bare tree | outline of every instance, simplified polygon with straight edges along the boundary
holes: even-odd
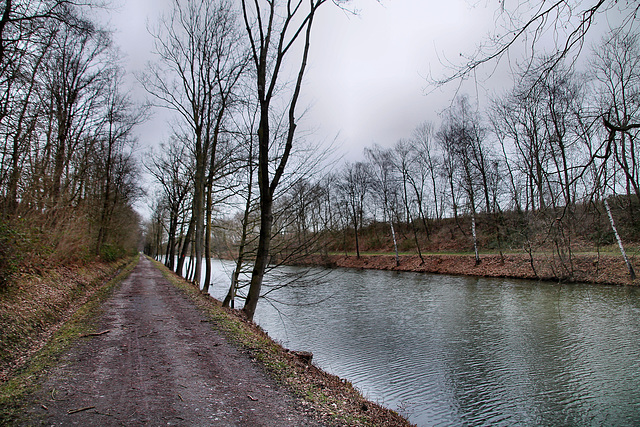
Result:
[[[370,149],[365,148],[365,155],[368,159],[371,165],[371,190],[377,197],[381,201],[383,209],[383,220],[389,223],[394,249],[396,267],[400,264],[399,260],[397,240],[394,225],[394,215],[391,213],[395,210],[393,206],[397,203],[398,195],[398,181],[394,174],[394,164],[391,150],[384,149],[376,145]],[[354,226],[357,234],[357,222],[354,222]]]
[[[93,253],[112,260],[137,245],[136,237],[138,217],[131,205],[141,196],[137,163],[132,153],[133,141],[130,129],[143,118],[132,112],[120,85],[122,73],[109,33],[83,16],[84,9],[98,4],[92,1],[14,0],[4,2],[0,7],[0,131],[2,135],[0,167],[0,202],[5,218],[19,228],[18,217],[26,218],[47,236],[47,244],[53,246],[61,258],[71,259]]]
[[[368,164],[363,162],[357,162],[354,164],[346,164],[343,170],[341,178],[338,185],[343,200],[343,204],[348,213],[351,224],[354,229],[354,233],[357,258],[360,258],[360,250],[358,229],[363,227],[365,211],[365,202],[371,186],[371,174]]]
[[[245,266],[246,258],[249,252],[248,247],[251,241],[250,230],[252,214],[255,214],[256,206],[255,196],[253,190],[254,186],[256,169],[254,151],[253,132],[250,132],[245,136],[249,139],[246,144],[240,145],[248,148],[246,163],[246,167],[241,172],[246,173],[246,183],[244,190],[244,207],[240,224],[240,236],[238,244],[236,263],[234,270],[231,276],[231,281],[229,289],[223,301],[223,307],[228,307],[235,308],[235,301],[240,285],[240,277]]]
[[[437,136],[443,150],[446,151],[451,163],[449,174],[449,178],[453,194],[453,181],[455,176],[458,183],[463,190],[467,199],[468,208],[471,215],[471,225],[476,265],[481,262],[478,251],[478,242],[476,225],[478,191],[485,195],[487,205],[490,206],[489,201],[486,175],[489,171],[485,161],[486,153],[483,143],[484,137],[484,131],[480,125],[478,115],[472,111],[466,97],[459,97],[451,108],[447,110],[444,122]]]
[[[42,42],[42,35],[48,25],[61,25],[80,30],[88,30],[93,24],[81,16],[81,8],[102,6],[102,2],[89,0],[85,1],[57,0],[5,0],[1,6],[0,13],[0,81],[11,77],[12,71],[16,61],[28,54],[33,47]]]
[[[500,7],[496,14],[496,30],[481,43],[474,52],[468,55],[461,55],[462,63],[449,63],[452,72],[444,77],[432,79],[432,83],[439,85],[476,75],[476,71],[485,64],[495,64],[508,56],[518,44],[524,46],[527,55],[524,68],[529,68],[537,59],[538,52],[546,51],[545,61],[538,64],[541,71],[540,77],[545,78],[545,73],[549,72],[567,60],[572,63],[581,54],[587,35],[598,20],[618,23],[616,30],[625,31],[633,29],[637,22],[640,6],[635,2],[621,2],[614,0],[559,0],[551,2],[530,0],[520,0],[509,4],[503,1],[499,2]]]
[[[269,252],[273,219],[273,195],[281,180],[293,146],[297,124],[296,110],[300,94],[310,48],[311,32],[316,12],[328,0],[298,0],[285,2],[276,0],[242,0],[242,10],[247,34],[250,40],[252,59],[256,80],[256,91],[259,104],[260,118],[257,132],[258,136],[258,183],[261,217],[259,241],[249,290],[243,311],[249,319],[253,318],[260,294],[265,270],[269,261]],[[271,123],[272,103],[283,83],[283,65],[286,60],[297,69],[295,80],[290,96],[285,103],[288,107],[286,133],[274,170],[269,169],[273,158],[272,145],[275,141],[272,134]],[[299,54],[297,60],[292,59]]]
[[[512,191],[516,207],[521,210],[523,205],[525,211],[545,208],[549,199],[548,190],[546,183],[546,171],[550,169],[551,155],[550,149],[544,138],[544,112],[543,105],[537,101],[543,98],[539,88],[535,83],[538,77],[528,78],[529,74],[524,74],[520,84],[515,87],[510,94],[499,100],[494,101],[491,117],[502,145],[505,158],[509,158],[508,162],[511,166]],[[507,153],[505,147],[507,143],[512,151]]]
[[[94,28],[90,31],[64,27],[58,31],[51,50],[51,55],[45,62],[45,92],[49,99],[42,100],[52,106],[52,132],[50,149],[53,157],[53,167],[49,192],[53,205],[61,203],[62,190],[70,184],[63,181],[63,175],[76,148],[82,141],[85,132],[91,132],[93,126],[97,126],[103,118],[92,113],[102,106],[103,96],[108,90],[109,83],[115,76],[114,60],[111,55],[109,34]]]
[[[637,34],[630,33],[612,32],[603,39],[601,47],[595,50],[592,65],[596,78],[599,84],[599,102],[603,123],[608,133],[607,143],[602,154],[606,157],[612,156],[624,174],[628,194],[632,190],[640,203],[640,145],[638,141],[638,135],[640,131],[640,74],[638,70],[640,66],[640,40]]]
[[[612,156],[615,163],[623,172],[627,196],[631,194],[632,188],[638,202],[640,202],[640,145],[637,140],[640,129],[640,75],[637,70],[640,65],[640,43],[637,34],[615,31],[604,37],[600,48],[594,51],[594,58],[591,65],[598,83],[599,109],[607,136],[604,143],[590,154],[594,163],[599,160],[600,164],[595,174],[600,187],[601,195],[611,227],[632,280],[637,276],[628,258],[607,198],[608,189],[614,196],[616,192],[616,182],[608,174],[607,166]],[[632,218],[636,217],[632,212]]]
[[[195,268],[194,273],[195,281],[199,283],[204,249],[205,222],[204,217],[206,195],[211,188],[213,178],[211,165],[215,165],[217,146],[224,118],[232,101],[234,89],[245,69],[246,58],[238,30],[236,15],[231,2],[226,0],[214,1],[184,0],[175,2],[170,16],[164,19],[159,30],[154,34],[157,52],[161,65],[151,66],[141,80],[146,90],[157,99],[162,106],[176,111],[190,130],[190,141],[195,162],[192,219],[188,234],[194,233]],[[178,263],[177,272],[181,272],[184,258],[181,253]]]
[[[156,155],[150,154],[145,164],[147,170],[160,185],[163,200],[166,207],[169,222],[167,228],[167,243],[165,265],[173,271],[175,268],[176,252],[178,244],[178,227],[181,215],[185,208],[184,204],[193,186],[193,165],[189,156],[185,153],[186,147],[174,137],[167,144],[161,145],[161,152]]]
[[[417,251],[422,263],[424,263],[424,259],[421,249],[418,236],[418,230],[413,216],[411,207],[414,203],[418,205],[418,211],[422,212],[422,190],[424,182],[420,179],[420,183],[414,176],[412,172],[415,170],[414,165],[416,161],[412,145],[406,140],[400,140],[395,144],[394,149],[393,163],[400,176],[402,185],[401,200],[403,201],[406,221],[412,232]],[[425,226],[425,233],[429,236],[429,230],[425,219],[423,222]],[[409,187],[414,188],[415,200],[412,196]],[[420,174],[422,179],[425,176]]]
[[[117,185],[122,178],[118,173],[124,171],[127,156],[123,156],[127,146],[132,146],[134,142],[131,130],[145,119],[145,109],[136,108],[129,98],[123,95],[121,87],[122,73],[116,72],[108,87],[104,105],[105,109],[104,121],[101,125],[100,150],[101,155],[103,192],[102,205],[99,209],[98,235],[96,243],[96,254],[100,254],[103,244],[108,240],[110,229],[110,224],[115,209],[120,202],[119,197],[127,196],[125,188]]]
[[[0,185],[6,185],[7,192],[3,208],[5,216],[15,215],[18,207],[18,189],[23,171],[23,167],[26,157],[25,153],[31,151],[30,143],[36,136],[39,115],[42,111],[38,106],[38,93],[43,87],[40,76],[43,61],[47,55],[55,37],[56,31],[49,31],[47,36],[42,35],[44,41],[31,49],[29,54],[24,53],[18,61],[14,61],[11,65],[14,70],[15,78],[9,78],[0,83],[3,90],[0,105],[0,125],[5,143],[0,164]]]
[[[433,124],[430,122],[425,122],[415,128],[411,141],[412,147],[416,157],[415,160],[421,175],[420,180],[422,181],[429,180],[431,185],[431,194],[433,202],[434,217],[438,219],[442,219],[442,209],[439,205],[438,197],[439,191],[438,172],[441,166],[439,157],[436,146],[433,139]],[[427,214],[424,210],[422,202],[420,202],[421,217],[425,223],[425,230],[426,228]]]

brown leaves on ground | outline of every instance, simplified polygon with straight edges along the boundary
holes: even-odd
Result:
[[[396,267],[394,255],[364,255],[360,257],[340,255],[311,256],[304,260],[304,264],[350,268],[421,272],[443,274],[526,279],[621,285],[640,285],[640,279],[632,281],[622,257],[609,254],[573,254],[571,258],[560,259],[557,255],[545,254],[535,254],[532,261],[528,254],[509,254],[502,256],[494,254],[480,256],[481,263],[476,265],[474,255],[423,255],[424,262],[416,255],[400,255],[400,265]],[[635,269],[639,272],[640,266],[637,260],[632,260]]]
[[[11,372],[21,366],[44,345],[61,324],[68,320],[71,314],[79,307],[98,289],[104,285],[106,279],[121,266],[123,262],[110,264],[97,262],[81,266],[67,266],[51,267],[45,272],[25,272],[14,279],[11,286],[0,294],[0,346],[2,350],[0,358],[0,382],[5,381]]]

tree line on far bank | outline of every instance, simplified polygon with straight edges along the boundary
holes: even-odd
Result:
[[[472,250],[480,264],[482,251],[521,251],[533,258],[538,253],[552,253],[561,268],[560,277],[571,278],[573,252],[609,246],[623,250],[626,244],[639,242],[640,171],[638,138],[640,99],[640,46],[637,34],[620,27],[611,31],[591,50],[588,66],[579,70],[563,58],[537,57],[514,75],[515,85],[505,93],[497,94],[485,111],[478,111],[470,97],[458,96],[442,114],[441,123],[424,122],[413,134],[389,147],[366,147],[363,160],[338,166],[329,153],[313,147],[313,136],[295,132],[300,113],[295,110],[309,47],[308,33],[320,0],[295,19],[298,9],[279,11],[257,5],[187,1],[178,3],[154,31],[159,60],[146,71],[143,83],[158,105],[175,110],[181,119],[175,124],[173,136],[147,158],[147,169],[159,183],[151,220],[147,226],[145,250],[206,290],[210,286],[213,256],[234,257],[236,263],[225,305],[232,305],[236,298],[252,300],[247,313],[251,318],[257,297],[270,291],[257,286],[267,269],[309,254],[347,250],[360,254],[363,228],[388,229],[378,247],[419,254],[447,246]],[[292,80],[283,80],[279,74],[286,55],[293,55]]]

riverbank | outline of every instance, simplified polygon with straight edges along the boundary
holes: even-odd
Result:
[[[46,424],[120,425],[129,423],[156,424],[174,423],[187,424],[281,426],[409,426],[408,422],[396,413],[366,399],[347,381],[321,371],[308,361],[309,354],[288,351],[273,341],[255,324],[244,319],[240,312],[221,308],[220,303],[157,263],[155,268],[147,258],[131,264],[109,282],[94,280],[83,298],[76,291],[74,301],[86,301],[66,316],[62,316],[55,328],[49,328],[48,337],[38,338],[32,330],[25,330],[21,336],[46,342],[33,357],[24,356],[24,363],[0,381],[0,424]],[[37,311],[27,297],[44,306],[52,295],[39,300],[33,286],[38,277],[29,277],[20,310]],[[72,280],[70,272],[64,279],[55,280],[55,294],[65,294],[65,280]],[[5,306],[2,328],[13,321]]]
[[[167,269],[161,263],[155,262],[166,278],[185,293],[199,308],[205,312],[216,328],[224,333],[228,340],[235,343],[254,360],[260,363],[269,374],[280,385],[284,387],[298,399],[304,413],[324,425],[331,426],[411,426],[409,422],[397,413],[374,402],[368,401],[349,381],[325,372],[308,361],[310,354],[302,352],[292,352],[275,342],[255,323],[247,320],[239,310],[221,308],[221,302],[207,294],[203,293],[191,284]]]
[[[574,254],[570,261],[561,262],[557,256],[535,254],[533,259],[527,254],[509,254],[502,256],[495,254],[480,255],[481,263],[476,265],[474,256],[470,254],[453,255],[447,254],[435,254],[423,255],[424,262],[416,255],[399,255],[399,266],[395,263],[395,255],[384,255],[361,255],[361,257],[342,255],[312,255],[297,261],[298,265],[387,270],[485,277],[498,277],[537,280],[636,286],[640,285],[640,279],[632,280],[621,256],[606,254]],[[632,256],[631,262],[636,272],[640,275],[640,261]]]

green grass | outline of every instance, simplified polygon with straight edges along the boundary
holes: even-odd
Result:
[[[100,313],[103,302],[107,300],[114,290],[130,273],[137,264],[138,256],[136,256],[114,277],[96,291],[87,302],[78,309],[71,317],[52,337],[38,353],[33,357],[12,377],[0,386],[0,425],[10,424],[17,419],[25,403],[26,397],[36,391],[48,370],[58,362],[61,355],[84,334],[95,332],[97,318]]]

